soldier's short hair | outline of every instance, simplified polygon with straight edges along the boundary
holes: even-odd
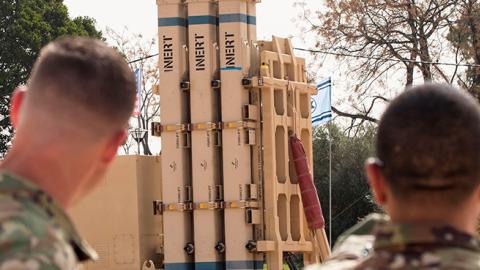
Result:
[[[393,100],[383,115],[379,124],[377,138],[377,154],[381,162],[382,171],[394,194],[405,197],[413,197],[422,198],[429,201],[445,201],[449,203],[457,203],[480,183],[480,108],[476,101],[468,95],[448,85],[427,84],[410,88]]]
[[[135,79],[133,73],[124,59],[113,49],[109,47],[102,41],[88,38],[76,37],[66,37],[51,43],[44,48],[34,66],[28,85],[28,92],[26,99],[28,106],[33,106],[41,110],[54,112],[59,119],[67,114],[66,118],[75,121],[85,116],[85,120],[90,124],[97,123],[96,127],[97,131],[125,126],[131,114],[135,101]]]

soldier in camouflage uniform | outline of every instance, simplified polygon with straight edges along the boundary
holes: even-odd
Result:
[[[456,89],[443,85],[428,84],[408,90],[392,101],[379,123],[376,146],[378,158],[367,160],[366,171],[375,199],[388,215],[373,214],[340,236],[336,244],[331,258],[325,264],[307,267],[306,270],[326,269],[480,269],[480,242],[476,234],[477,219],[480,213],[480,109],[475,100]]]
[[[118,147],[126,137],[125,127],[133,109],[135,98],[135,79],[125,60],[113,50],[100,41],[82,38],[64,38],[50,44],[43,49],[34,67],[27,86],[16,90],[12,98],[11,120],[16,131],[14,140],[11,148],[0,166],[0,270],[11,270],[15,269],[38,270],[78,269],[81,262],[97,258],[96,253],[79,235],[66,212],[68,208],[90,191],[101,179],[116,154]]]

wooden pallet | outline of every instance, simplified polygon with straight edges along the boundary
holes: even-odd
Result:
[[[294,168],[288,138],[290,134],[296,134],[303,142],[310,165],[312,171],[313,165],[311,112],[311,95],[316,93],[315,87],[307,83],[304,59],[295,57],[293,52],[293,48],[289,40],[273,37],[272,42],[260,42],[261,51],[260,58],[264,65],[260,68],[263,76],[253,78],[253,88],[260,89],[262,108],[261,112],[263,155],[263,176],[265,237],[265,241],[258,241],[256,249],[260,252],[266,252],[266,262],[269,269],[282,269],[284,252],[302,253],[306,264],[319,262],[321,258],[326,258],[329,251],[324,250],[328,245],[324,232],[318,237],[322,237],[321,248],[316,241],[312,241],[312,236],[307,226],[302,207],[300,190]],[[319,252],[322,256],[316,256]]]

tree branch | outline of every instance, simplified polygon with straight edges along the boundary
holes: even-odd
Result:
[[[375,123],[379,122],[378,121],[378,119],[371,117],[367,115],[361,114],[353,114],[345,112],[343,112],[332,106],[332,111],[338,115],[342,117],[345,117],[353,119],[353,120],[358,119],[359,119]]]

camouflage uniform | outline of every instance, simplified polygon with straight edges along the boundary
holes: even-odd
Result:
[[[37,270],[78,269],[78,262],[96,258],[96,253],[80,238],[68,216],[60,206],[52,200],[52,198],[33,184],[3,172],[0,176],[0,270],[22,269],[29,270],[39,269]]]
[[[321,266],[309,266],[305,270],[359,269],[480,269],[480,242],[478,238],[455,229],[449,226],[440,224],[391,224],[385,216],[377,215],[371,215],[340,237],[336,245],[331,259]]]

